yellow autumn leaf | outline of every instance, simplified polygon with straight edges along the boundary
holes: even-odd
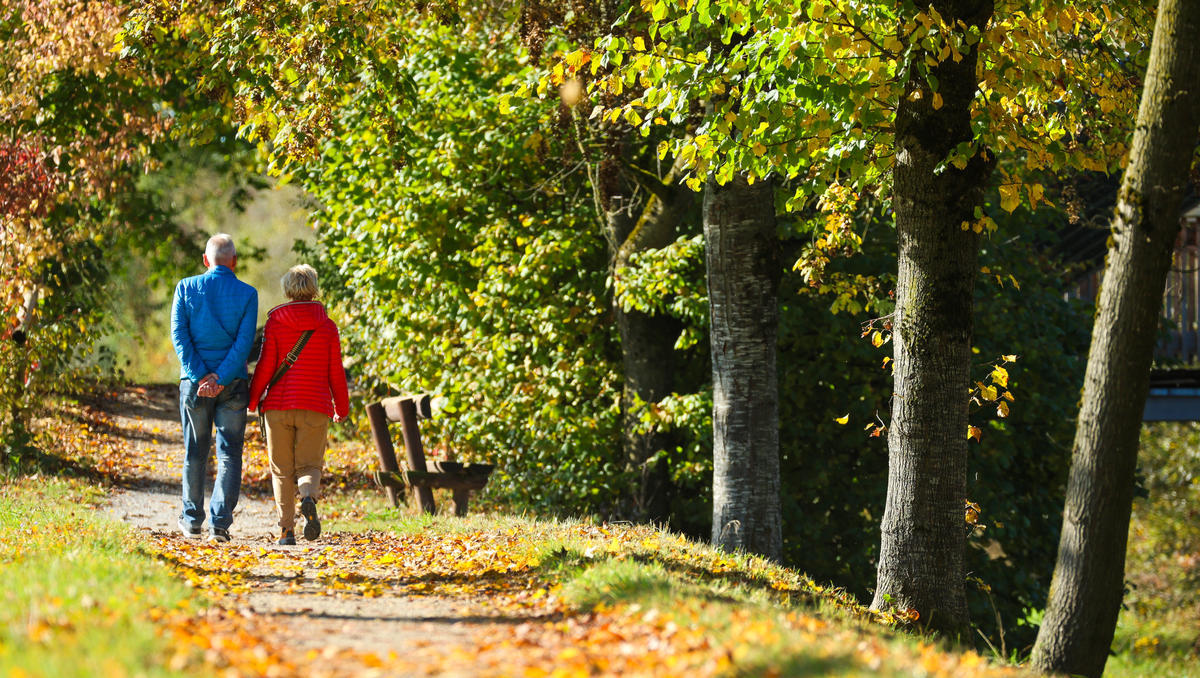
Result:
[[[767,149],[761,142],[756,142],[751,149],[756,156],[760,156],[764,155]]]
[[[1044,189],[1043,185],[1039,183],[1028,185],[1027,188],[1031,207],[1036,207],[1038,203],[1044,201]]]
[[[835,419],[838,424],[843,425],[847,424],[849,419],[849,414],[847,414]]]
[[[1002,359],[1007,362],[1016,362],[1019,357],[1015,354],[1007,354],[1002,356]]]
[[[932,99],[932,106],[935,111],[941,108],[943,104],[943,99],[940,93],[934,92]]]
[[[994,401],[998,398],[998,394],[996,386],[985,386],[980,389],[981,394],[983,398],[990,401]]]
[[[1007,387],[1007,383],[1009,375],[1007,370],[1000,366],[995,366],[991,374],[992,382],[1000,386]]]
[[[998,416],[1002,417],[1007,417],[1010,411],[1008,403],[1004,400],[1000,400],[997,408],[997,412]]]
[[[978,427],[969,425],[968,428],[966,438],[970,439],[974,438],[977,442],[980,441],[982,430]]]
[[[973,502],[967,501],[965,505],[965,522],[972,525],[978,524],[981,511],[979,505]]]
[[[999,187],[999,191],[1001,196],[1001,207],[1006,211],[1010,213],[1014,211],[1020,204],[1019,190],[1019,186],[1015,184],[1004,184]]]
[[[567,55],[565,59],[566,63],[570,66],[576,68],[591,58],[584,49],[579,49]]]

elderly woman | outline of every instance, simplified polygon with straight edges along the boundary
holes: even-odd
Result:
[[[296,497],[300,498],[300,512],[305,520],[303,532],[306,539],[315,541],[322,530],[315,503],[318,499],[329,418],[340,422],[348,413],[348,393],[337,327],[329,318],[322,304],[314,300],[318,293],[317,271],[307,264],[291,267],[281,280],[283,291],[290,301],[270,310],[264,329],[262,352],[250,385],[249,408],[260,412],[265,424],[273,487],[281,531],[279,545],[295,545]],[[294,361],[288,368],[289,356]]]

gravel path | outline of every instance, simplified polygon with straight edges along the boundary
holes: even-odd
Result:
[[[446,661],[448,656],[463,656],[461,649],[470,647],[473,634],[512,625],[520,620],[506,619],[482,613],[477,603],[458,599],[387,594],[377,597],[331,597],[320,581],[304,577],[302,569],[299,577],[284,578],[271,571],[253,572],[259,576],[251,592],[241,598],[242,613],[267,616],[280,637],[266,639],[278,647],[286,647],[307,658],[314,675],[474,675],[471,665]],[[181,427],[177,417],[177,390],[169,385],[123,390],[116,397],[94,404],[113,418],[114,427],[131,442],[142,462],[139,475],[114,488],[104,508],[114,517],[160,538],[183,539],[176,526],[180,508]],[[231,545],[254,545],[287,557],[292,562],[301,562],[320,553],[324,539],[311,544],[301,539],[296,547],[276,547],[275,509],[271,497],[243,493],[235,511]],[[385,668],[348,665],[346,651],[392,658]],[[336,535],[336,525],[326,525],[327,536]]]

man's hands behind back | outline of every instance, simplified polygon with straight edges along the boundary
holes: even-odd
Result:
[[[198,384],[197,393],[198,397],[215,397],[223,391],[224,386],[219,383],[218,376],[214,373],[210,373],[202,378]]]

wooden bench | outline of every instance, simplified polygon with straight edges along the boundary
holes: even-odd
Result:
[[[446,488],[452,490],[454,514],[464,516],[468,508],[470,491],[484,488],[494,467],[489,464],[432,461],[432,470],[427,463],[417,423],[419,419],[429,419],[432,415],[431,398],[427,393],[389,398],[368,405],[366,409],[373,439],[380,459],[381,469],[373,474],[376,483],[385,489],[393,506],[398,506],[405,492],[411,491],[416,497],[422,512],[433,514],[437,513],[432,488]],[[388,426],[388,422],[400,422],[408,469],[400,470]]]

